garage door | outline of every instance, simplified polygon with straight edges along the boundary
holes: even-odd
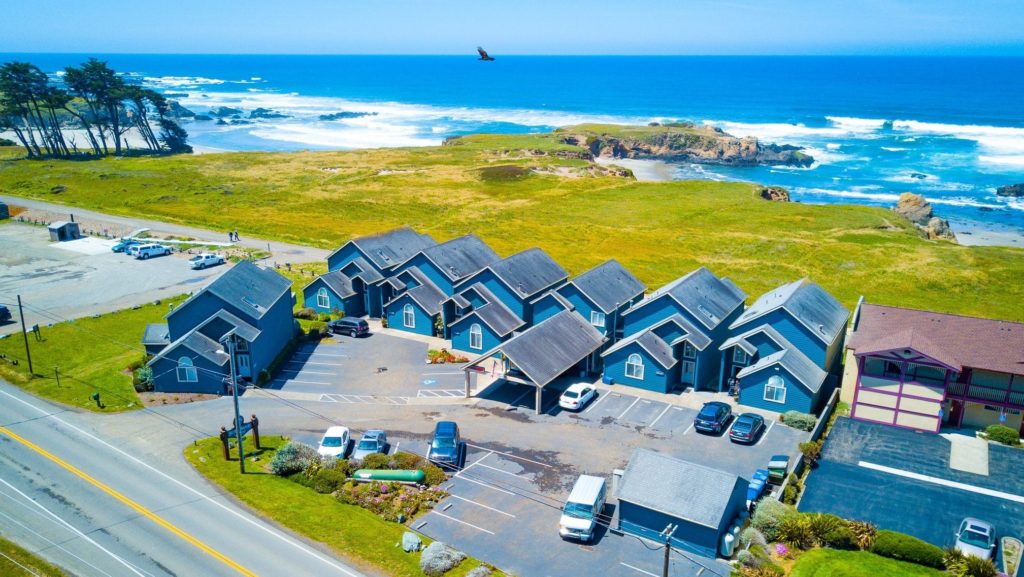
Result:
[[[886,380],[863,377],[852,409],[851,416],[858,419],[889,424],[912,429],[938,432],[940,425],[940,411],[944,397],[944,389],[915,383],[900,383]]]

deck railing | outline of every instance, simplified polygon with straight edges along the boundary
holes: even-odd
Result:
[[[988,403],[997,403],[1011,405],[1017,407],[1024,408],[1024,391],[1020,391],[958,382],[950,382],[947,388],[947,396],[959,398],[969,401]]]

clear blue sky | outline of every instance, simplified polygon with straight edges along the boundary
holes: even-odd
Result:
[[[37,52],[411,54],[452,54],[468,52],[479,44],[498,54],[1024,54],[1024,0],[447,0],[165,0],[161,2],[114,0],[32,0],[5,3],[0,46],[1,52]]]

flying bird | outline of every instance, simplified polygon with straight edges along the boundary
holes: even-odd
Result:
[[[480,56],[478,60],[485,61],[493,61],[496,59],[489,56],[487,52],[483,48],[478,46],[477,50]]]

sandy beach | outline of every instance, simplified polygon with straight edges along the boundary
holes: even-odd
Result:
[[[656,160],[596,157],[594,162],[604,165],[616,165],[621,167],[630,169],[638,181],[669,181],[673,180],[673,167],[664,161]]]

